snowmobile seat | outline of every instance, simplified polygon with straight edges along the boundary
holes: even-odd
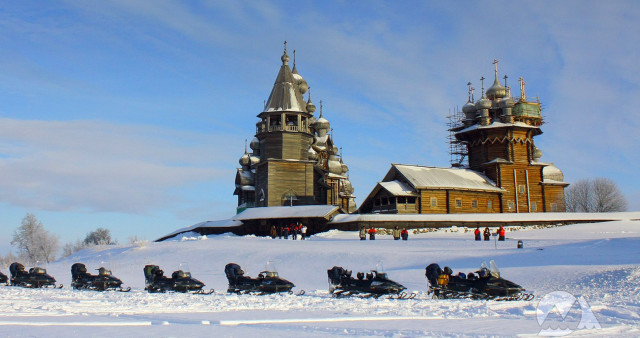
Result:
[[[470,272],[469,274],[468,272],[467,279],[472,280],[476,280],[477,278],[477,276],[472,272]]]
[[[233,285],[237,284],[239,280],[243,276],[244,272],[238,264],[234,263],[228,263],[225,267],[225,273],[229,282],[229,284]]]
[[[467,279],[467,278],[466,274],[465,274],[461,272],[458,273],[458,278],[463,279]]]
[[[28,274],[24,269],[24,265],[23,265],[19,263],[15,262],[11,264],[9,268],[10,272],[10,274],[14,277],[22,275],[28,275]]]
[[[426,270],[425,275],[429,281],[430,285],[435,286],[437,285],[437,281],[439,276],[441,275],[443,271],[437,263],[432,263],[426,267]]]
[[[72,278],[74,280],[75,280],[88,277],[88,275],[87,270],[85,265],[81,263],[74,263],[71,268]]]
[[[358,272],[357,275],[358,280],[363,280],[365,276],[366,275],[362,272]]]
[[[330,269],[327,271],[329,279],[332,284],[340,284],[341,281],[345,271],[342,267],[334,266],[334,267]]]
[[[373,279],[373,273],[366,273],[366,279],[369,280]]]
[[[143,271],[145,276],[145,280],[147,285],[153,284],[156,269],[157,271],[160,268],[156,265],[146,265],[143,269]]]

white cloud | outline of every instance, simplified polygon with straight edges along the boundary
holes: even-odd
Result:
[[[209,185],[224,177],[223,181],[230,181],[232,176],[226,168],[233,165],[227,151],[218,146],[227,136],[202,135],[149,126],[128,126],[96,121],[29,121],[10,119],[0,119],[0,171],[2,175],[0,182],[0,202],[22,207],[59,211],[75,211],[144,213],[153,209],[180,206],[185,200],[185,196],[174,190],[200,184]]]

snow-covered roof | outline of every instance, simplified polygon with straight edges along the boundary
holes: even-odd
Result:
[[[428,167],[415,165],[391,164],[395,169],[408,180],[411,185],[417,189],[458,189],[488,191],[503,192],[504,189],[497,187],[494,182],[479,172],[467,169]]]
[[[400,181],[394,180],[395,181],[383,182],[378,183],[382,188],[386,190],[390,193],[395,196],[416,196],[416,193],[413,188],[404,183]]]
[[[233,220],[240,221],[258,219],[281,218],[293,218],[310,217],[308,218],[320,217],[329,219],[339,211],[339,207],[331,205],[308,205],[304,206],[292,206],[270,207],[265,207],[249,208],[232,218]]]
[[[582,213],[538,212],[536,213],[485,213],[463,214],[344,214],[336,215],[328,224],[334,224],[352,222],[398,222],[405,221],[428,222],[516,222],[535,221],[544,222],[589,221],[634,220],[640,215],[640,212],[622,212],[600,213]]]
[[[279,111],[287,111],[306,112],[306,104],[298,88],[296,80],[287,64],[283,64],[279,72],[270,95],[266,103],[264,111],[266,112]]]
[[[187,232],[203,227],[234,227],[243,225],[242,221],[238,221],[231,219],[225,219],[227,220],[205,221],[186,227],[176,230],[171,233],[162,237],[168,238],[181,233]]]
[[[527,124],[522,122],[506,123],[495,121],[494,122],[488,125],[484,126],[480,124],[475,124],[469,127],[459,131],[458,133],[462,133],[478,129],[488,129],[497,128],[510,127],[514,126],[518,127],[534,129],[540,129],[539,127]]]

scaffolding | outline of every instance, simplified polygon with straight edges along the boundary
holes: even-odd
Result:
[[[463,124],[464,114],[457,107],[450,111],[447,117],[448,121],[447,124],[449,135],[448,133],[447,139],[449,146],[450,163],[452,167],[458,168],[465,167],[463,163],[468,154],[466,142],[458,140],[455,136],[456,132],[463,128]]]

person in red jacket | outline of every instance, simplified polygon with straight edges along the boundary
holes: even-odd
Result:
[[[498,240],[501,241],[505,241],[506,230],[505,232],[505,230],[501,225],[497,232],[498,236]]]
[[[474,232],[475,238],[476,241],[480,241],[481,239],[481,230],[480,232],[479,228],[478,226]]]
[[[408,236],[409,234],[406,228],[403,228],[402,232],[401,230],[401,234],[402,240],[408,240]]]
[[[376,232],[375,228],[371,227],[370,228],[368,232],[369,234],[369,239],[371,240],[375,240],[375,236]]]

